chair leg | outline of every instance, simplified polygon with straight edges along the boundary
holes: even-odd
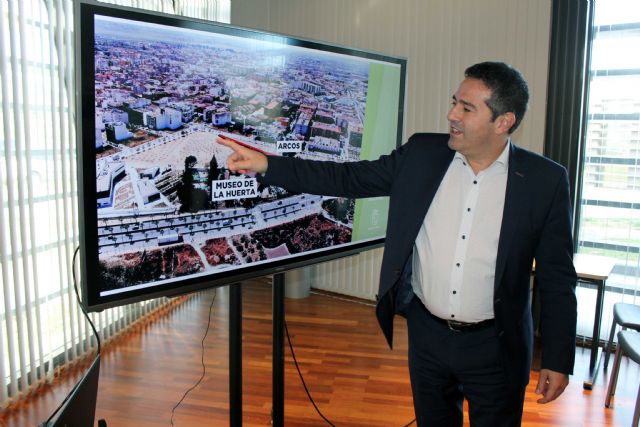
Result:
[[[609,380],[609,384],[606,397],[605,406],[610,409],[611,406],[611,399],[615,393],[615,389],[617,384],[617,380],[622,356],[621,346],[618,345],[615,353],[614,360],[613,371]]]
[[[640,422],[640,388],[639,386],[638,392],[634,414],[633,418],[632,427],[638,427]]]
[[[615,317],[612,322],[612,324],[609,336],[609,340],[605,350],[603,365],[604,370],[606,370],[608,366],[609,360],[613,345],[615,331],[617,323]]]

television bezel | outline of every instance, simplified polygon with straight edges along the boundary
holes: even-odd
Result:
[[[79,0],[76,4],[75,17],[77,108],[79,116],[76,120],[78,196],[79,202],[80,260],[83,304],[88,311],[97,311],[125,304],[161,297],[170,297],[214,287],[232,284],[259,277],[283,272],[357,254],[363,251],[380,247],[384,244],[385,237],[345,245],[307,254],[297,254],[291,258],[279,259],[257,265],[251,265],[212,273],[206,276],[188,277],[166,284],[101,297],[98,291],[89,284],[97,279],[98,264],[97,233],[90,230],[97,230],[95,142],[95,76],[93,15],[102,15],[172,26],[265,41],[277,42],[288,45],[353,56],[400,65],[400,85],[396,145],[400,146],[402,140],[407,64],[406,58],[298,37],[242,27],[211,21],[97,2],[92,0]],[[85,134],[82,129],[89,129]]]

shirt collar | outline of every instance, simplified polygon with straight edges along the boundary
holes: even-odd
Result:
[[[493,168],[498,168],[502,171],[507,171],[509,164],[509,158],[511,143],[511,139],[509,138],[506,143],[504,148],[499,156],[486,170]],[[467,163],[466,157],[462,154],[456,151],[453,159],[457,159],[461,161],[466,165]]]

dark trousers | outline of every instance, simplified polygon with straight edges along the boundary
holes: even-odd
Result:
[[[409,352],[409,368],[417,423],[419,427],[461,427],[463,423],[463,398],[468,400],[470,423],[472,427],[516,427],[521,425],[525,385],[515,390],[508,385],[499,352],[499,340],[494,326],[475,331],[463,332],[452,331],[445,325],[435,320],[418,298],[414,296],[407,313]]]

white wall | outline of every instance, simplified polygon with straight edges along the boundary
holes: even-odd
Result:
[[[485,60],[497,60],[510,63],[521,71],[529,82],[531,97],[528,113],[513,139],[520,146],[541,153],[543,149],[551,11],[551,0],[231,0],[231,24],[260,29],[406,57],[408,61],[408,71],[405,112],[405,138],[418,131],[447,132],[446,114],[451,97],[462,78],[466,66]],[[381,249],[371,253],[315,267],[315,286],[366,298],[375,296]]]

